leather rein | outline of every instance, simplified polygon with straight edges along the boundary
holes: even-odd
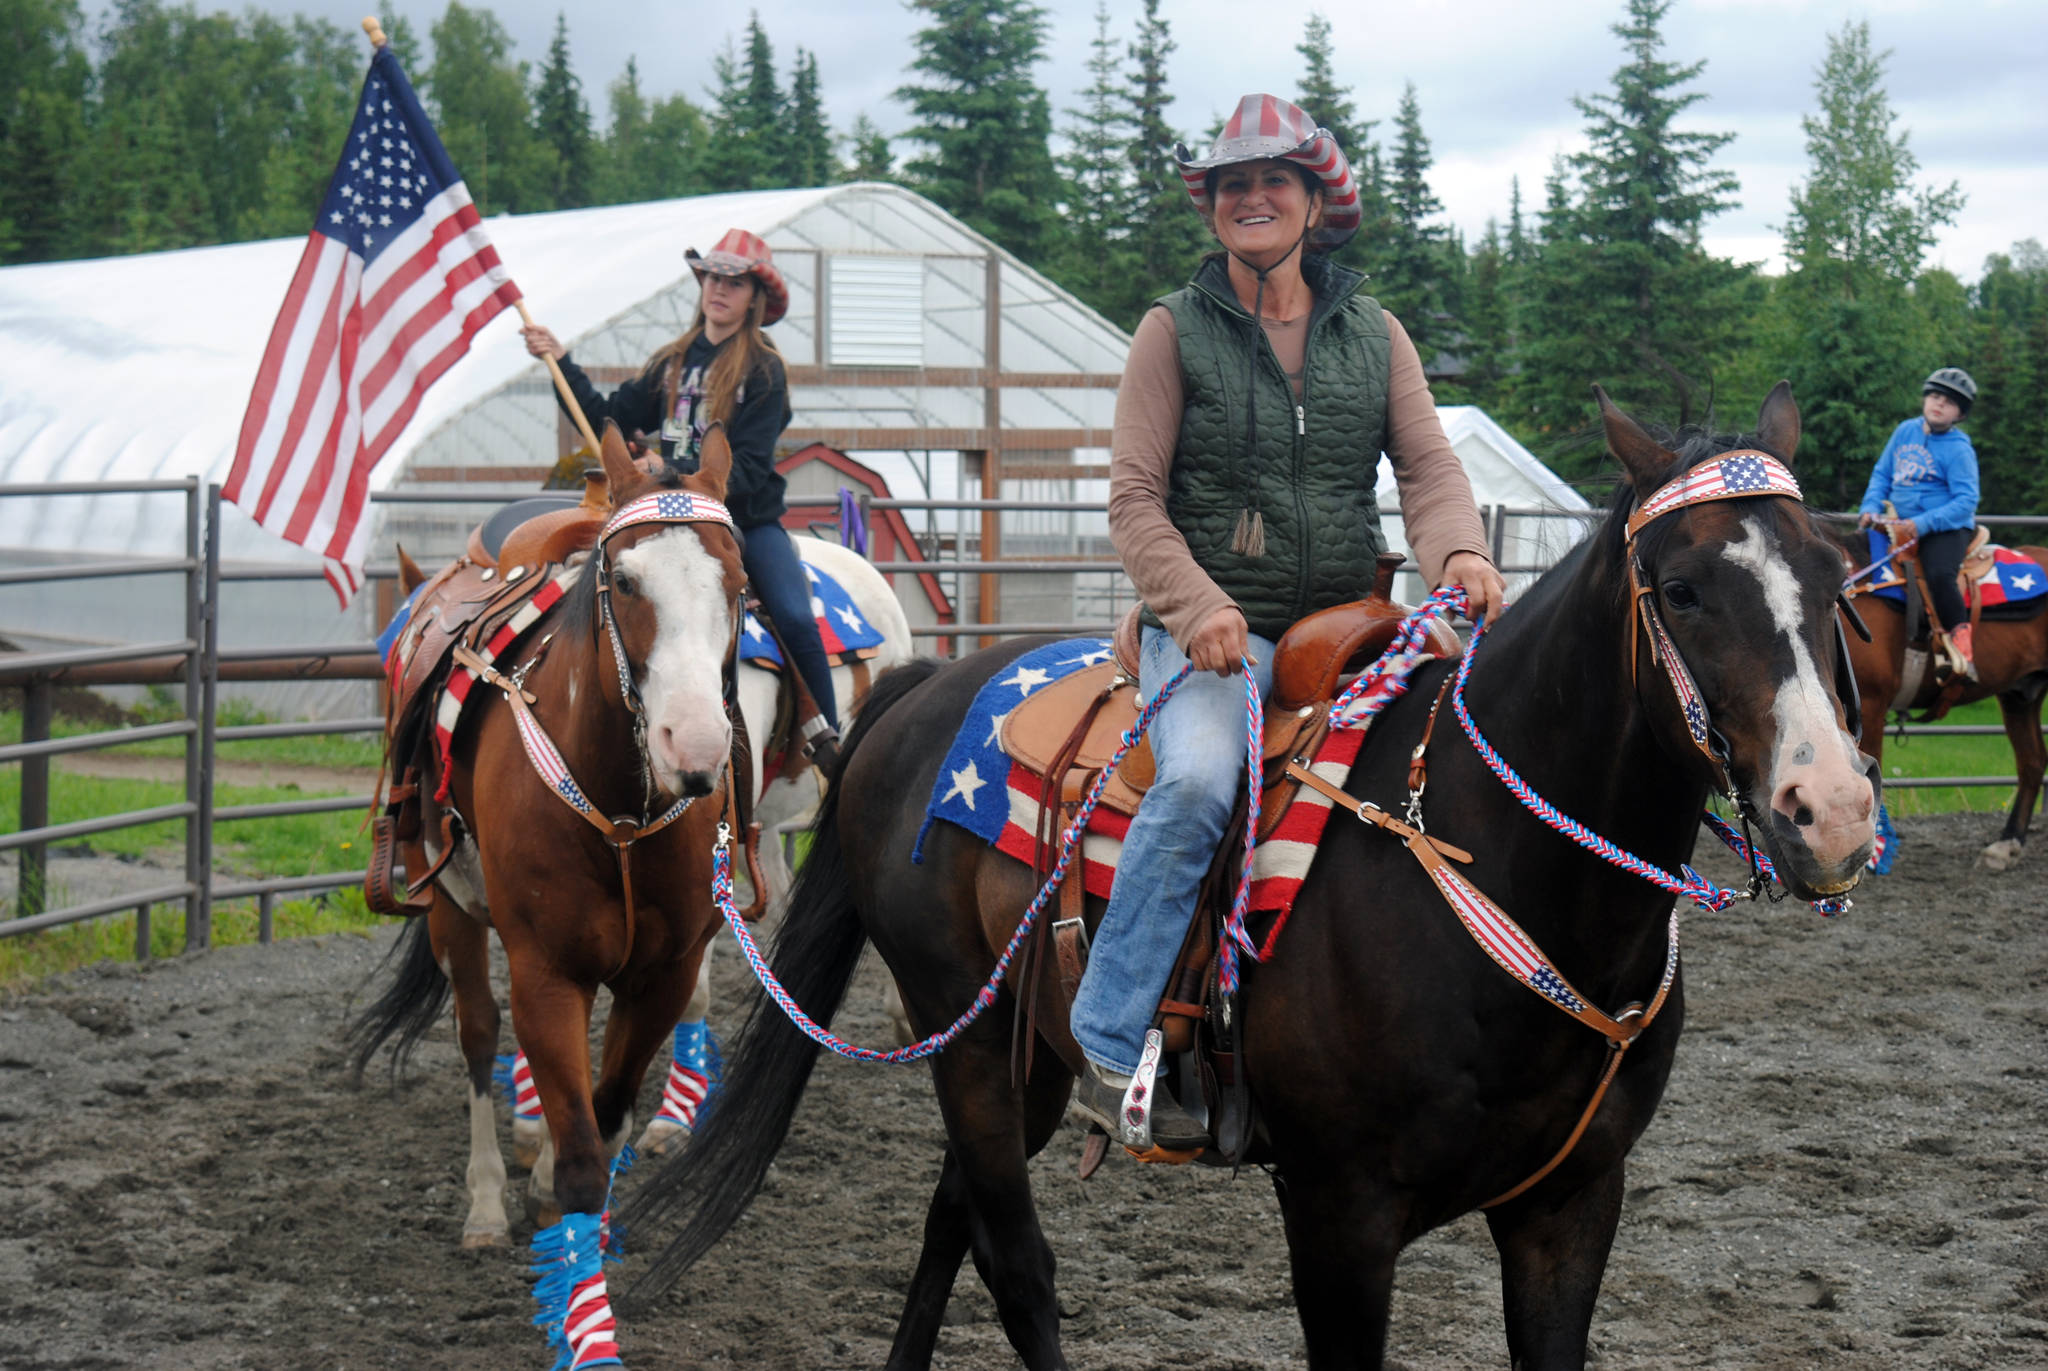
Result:
[[[669,525],[716,523],[736,530],[728,509],[719,501],[684,491],[662,491],[636,498],[613,513],[600,533],[595,549],[601,640],[609,643],[623,698],[632,713],[636,746],[643,782],[643,803],[640,815],[606,816],[590,799],[533,710],[537,698],[524,689],[524,678],[545,652],[547,643],[509,676],[479,658],[463,662],[484,682],[499,689],[511,707],[522,745],[536,773],[559,800],[597,829],[618,858],[625,907],[626,945],[620,968],[629,960],[635,938],[636,914],[630,866],[630,848],[678,821],[700,797],[682,796],[657,817],[651,815],[658,795],[646,742],[647,726],[644,702],[637,687],[611,601],[612,578],[608,546],[611,537],[627,528],[650,523]],[[730,701],[744,590],[733,606],[732,631],[724,656],[725,695]],[[730,760],[719,772],[729,813],[733,808]]]
[[[1421,804],[1427,781],[1427,753],[1439,711],[1464,673],[1455,670],[1445,677],[1411,756],[1405,822],[1317,777],[1300,757],[1289,763],[1288,774],[1353,813],[1356,818],[1396,835],[1421,864],[1466,929],[1492,960],[1557,1008],[1604,1035],[1610,1048],[1606,1066],[1569,1137],[1546,1163],[1519,1184],[1478,1206],[1485,1210],[1517,1198],[1544,1179],[1570,1155],[1590,1125],[1628,1050],[1666,1004],[1679,964],[1678,917],[1675,907],[1669,921],[1666,958],[1659,985],[1649,1002],[1633,1001],[1613,1015],[1605,1014],[1574,989],[1520,926],[1444,860],[1469,863],[1470,855],[1425,834]],[[1643,527],[1663,515],[1693,505],[1739,498],[1780,496],[1804,499],[1789,469],[1767,452],[1741,450],[1725,453],[1680,475],[1641,502],[1627,522],[1630,592],[1631,679],[1638,691],[1639,631],[1647,637],[1653,662],[1661,667],[1686,720],[1689,735],[1748,824],[1748,813],[1728,779],[1727,742],[1712,726],[1704,700],[1658,615],[1652,586],[1644,586],[1635,542]],[[1752,855],[1752,893],[1762,881]],[[1841,643],[1840,663],[1847,664],[1846,643]]]

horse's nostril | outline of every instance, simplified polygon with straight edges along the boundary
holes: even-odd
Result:
[[[1797,808],[1793,816],[1793,823],[1799,827],[1810,827],[1814,822],[1814,814],[1809,807],[1802,805]]]

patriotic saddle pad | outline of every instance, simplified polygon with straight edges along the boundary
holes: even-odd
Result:
[[[883,642],[882,630],[866,621],[846,589],[832,575],[805,563],[803,567],[811,583],[811,609],[827,658],[836,664],[847,665],[856,659],[875,656]],[[751,610],[745,616],[739,653],[741,660],[771,670],[781,670],[782,659],[778,644]]]
[[[1046,645],[1022,655],[980,689],[950,747],[932,791],[913,861],[922,862],[924,835],[940,819],[963,828],[1027,865],[1036,860],[1041,778],[1005,753],[1001,739],[1004,720],[1021,700],[1080,669],[1108,660],[1113,650],[1106,638],[1077,638]],[[1331,801],[1303,786],[1277,826],[1254,852],[1251,910],[1286,915],[1307,874],[1331,809]],[[1108,898],[1130,819],[1098,804],[1082,840],[1082,875],[1087,893]],[[1320,777],[1341,788],[1366,736],[1362,728],[1330,730],[1310,768]],[[1277,921],[1267,941],[1279,932]]]
[[[1991,557],[1990,565],[1976,581],[1969,597],[1975,599],[1987,610],[2021,605],[2028,611],[2042,607],[2032,603],[2048,596],[2048,570],[2016,549],[1994,544],[1981,549]],[[1886,572],[1880,572],[1873,594],[1903,604],[1905,597],[1905,583],[1902,577],[1889,579]],[[1880,529],[1867,530],[1872,561],[1889,552],[1889,541]]]
[[[581,565],[560,570],[476,647],[476,654],[488,665],[497,665],[561,599],[582,569]],[[442,771],[441,786],[435,797],[438,803],[446,801],[451,778],[450,755],[454,738],[468,704],[476,694],[480,681],[471,668],[456,662],[438,697],[434,721],[435,743]]]

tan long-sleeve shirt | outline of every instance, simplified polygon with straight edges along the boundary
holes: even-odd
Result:
[[[1199,565],[1166,511],[1169,479],[1180,431],[1184,399],[1178,338],[1171,312],[1159,305],[1145,315],[1136,331],[1120,385],[1114,420],[1108,513],[1112,540],[1138,593],[1183,649],[1207,617],[1235,603]],[[1417,351],[1399,322],[1389,313],[1385,316],[1391,343],[1387,449],[1399,490],[1404,526],[1426,582],[1436,585],[1450,556],[1462,550],[1487,555],[1484,530],[1467,477],[1440,424]],[[1279,361],[1299,396],[1305,355],[1307,320],[1262,322]],[[1360,451],[1359,480],[1376,481],[1378,452]]]

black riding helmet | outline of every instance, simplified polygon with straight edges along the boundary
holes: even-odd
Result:
[[[1952,398],[1959,406],[1964,416],[1969,413],[1977,394],[1976,384],[1971,376],[1961,368],[1945,367],[1932,372],[1923,383],[1923,394],[1939,392]]]

